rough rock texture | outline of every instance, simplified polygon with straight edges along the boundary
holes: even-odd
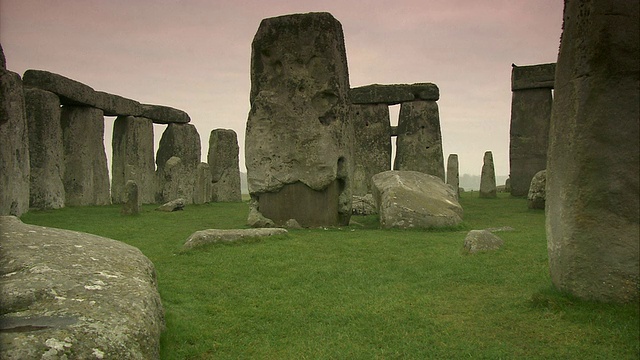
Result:
[[[228,230],[214,229],[203,230],[194,232],[186,241],[183,246],[183,249],[190,249],[207,244],[223,242],[231,242],[244,239],[258,238],[287,234],[288,230],[281,228],[273,228],[265,229],[232,229]]]
[[[125,192],[124,190],[125,200],[122,206],[121,214],[126,215],[134,215],[139,213],[141,203],[139,195],[139,189],[137,183],[133,180],[128,180],[125,186]]]
[[[64,173],[64,153],[62,129],[60,119],[61,114],[59,97],[50,92],[34,88],[24,88],[26,113],[29,137],[30,172],[30,207],[40,209],[55,209],[65,207],[65,193],[63,181]]]
[[[640,152],[638,140],[640,136],[640,62],[639,1],[565,1],[563,30],[555,81],[555,98],[551,122],[547,172],[546,223],[550,272],[553,284],[561,290],[569,292],[581,298],[615,302],[637,302],[639,297],[640,251],[639,246],[640,190]]]
[[[439,89],[435,84],[429,83],[418,83],[414,84],[398,84],[386,85],[374,84],[350,89],[350,99],[353,104],[381,104],[392,105],[415,100],[422,100],[437,101],[439,98]]]
[[[351,213],[350,181],[353,174],[353,148],[354,138],[350,112],[348,71],[342,26],[331,14],[325,13],[297,14],[265,19],[261,23],[252,43],[251,77],[252,85],[250,97],[251,107],[247,122],[245,148],[249,193],[259,204],[257,210],[267,217],[278,216],[274,221],[280,224],[293,217],[303,226],[348,224]],[[316,206],[316,201],[321,201],[325,207]],[[304,201],[311,196],[315,202]]]
[[[192,204],[194,197],[194,191],[196,183],[197,168],[194,170],[185,167],[182,161],[179,157],[171,157],[165,164],[162,170],[159,174],[158,181],[161,185],[160,192],[157,196],[158,202],[165,202],[180,198],[187,204]]]
[[[22,83],[18,74],[0,68],[0,215],[14,215],[19,216],[29,210],[30,172],[28,126],[26,120],[25,107]]]
[[[156,183],[154,156],[154,144],[153,125],[150,119],[140,117],[120,116],[115,120],[113,128],[112,149],[111,199],[113,203],[121,203],[127,200],[125,186],[129,180],[134,180],[138,185],[140,193],[139,197],[142,204],[155,203]]]
[[[374,194],[382,228],[434,228],[458,225],[462,221],[463,210],[457,200],[455,192],[438,177],[414,171],[387,171],[373,176],[373,181],[375,189]]]
[[[492,151],[486,151],[483,158],[483,164],[481,174],[481,179],[479,193],[480,198],[497,198],[497,191],[495,175],[495,170],[493,160]]]
[[[190,124],[177,124],[173,123],[168,125],[163,134],[160,141],[156,156],[158,184],[159,193],[156,196],[156,201],[160,203],[172,200],[176,198],[175,196],[184,198],[187,204],[193,203],[193,188],[195,184],[195,179],[197,167],[200,162],[201,150],[201,146],[200,137],[194,125]],[[166,164],[169,164],[168,160],[173,157],[179,157],[181,161],[179,172],[174,169],[165,169]],[[169,180],[173,181],[174,185],[179,183],[181,189],[179,193],[170,192],[166,195],[165,190],[171,187],[164,183]],[[176,166],[172,161],[171,165]]]
[[[352,213],[355,215],[368,215],[377,214],[377,208],[375,200],[372,194],[367,194],[363,196],[354,195],[352,201]]]
[[[267,218],[261,214],[258,210],[258,205],[257,200],[251,199],[249,203],[249,212],[247,220],[247,225],[254,228],[268,228],[275,227],[275,224],[273,220]]]
[[[3,255],[0,259],[0,308],[2,312],[0,319],[0,359],[159,359],[159,338],[164,326],[164,316],[160,297],[158,293],[154,266],[138,249],[118,241],[89,234],[24,224],[17,217],[0,217],[0,248]]]
[[[497,250],[503,246],[504,242],[502,239],[495,235],[489,230],[470,230],[464,240],[463,248],[464,252],[471,254],[484,251],[490,251]]]
[[[209,139],[209,146],[207,160],[211,174],[212,190],[212,201],[217,202],[241,202],[241,192],[239,162],[239,148],[237,138],[237,134],[232,129],[216,129],[211,131]]]
[[[213,197],[212,182],[212,178],[210,169],[209,164],[202,162],[197,165],[196,171],[196,176],[194,185],[193,198],[193,204],[202,204],[211,202]]]
[[[546,182],[546,170],[542,170],[535,174],[531,181],[530,187],[528,193],[528,208],[533,209],[545,209],[546,191],[545,192]]]
[[[25,87],[33,87],[52,92],[59,96],[61,104],[66,105],[74,105],[96,107],[97,103],[96,99],[95,90],[89,86],[61,75],[42,70],[38,70],[28,69],[23,75],[23,79]]]
[[[442,141],[438,107],[436,101],[415,101],[401,104],[398,122],[398,131],[396,155],[394,165],[394,170],[417,171],[436,176],[445,181],[444,159],[442,145]]]
[[[5,70],[6,70],[6,60],[3,49],[0,43],[0,69]]]
[[[190,116],[185,112],[181,110],[166,106],[146,104],[142,104],[141,107],[142,109],[141,116],[147,118],[152,119],[154,123],[161,124],[170,124],[172,123],[185,124],[190,122]]]
[[[550,120],[553,101],[551,89],[547,88],[539,88],[515,91],[512,93],[511,112],[509,157],[510,162],[511,192],[512,196],[526,196],[532,178],[537,172],[546,168]]]
[[[523,66],[512,65],[511,84],[512,91],[528,89],[543,88],[551,89],[554,88],[556,65],[555,63],[549,63],[545,64],[542,64]]]
[[[156,208],[157,211],[170,212],[183,210],[185,205],[185,200],[181,198],[180,198],[173,200],[166,203]]]
[[[143,110],[141,104],[137,101],[101,91],[95,91],[94,95],[95,99],[95,107],[103,110],[105,116],[142,116]]]
[[[65,158],[64,173],[65,202],[66,206],[107,205],[111,203],[108,169],[104,145],[104,119],[102,111],[95,108],[80,106],[62,106],[61,121],[63,133],[63,141]]]
[[[355,166],[353,178],[351,183],[353,195],[363,196],[372,193],[372,187],[371,177],[376,174],[385,171],[390,170],[391,164],[391,130],[388,105],[383,104],[373,104],[369,105],[352,105],[352,115],[355,138],[354,157]]]
[[[460,194],[459,187],[459,163],[457,154],[450,154],[447,161],[447,170],[446,183],[454,189],[454,190],[458,199]]]

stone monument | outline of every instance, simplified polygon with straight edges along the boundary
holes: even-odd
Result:
[[[481,181],[480,185],[479,194],[480,198],[497,198],[497,189],[495,175],[495,170],[493,160],[492,151],[486,151],[483,158],[483,164],[481,174]]]

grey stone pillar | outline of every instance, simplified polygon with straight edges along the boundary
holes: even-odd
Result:
[[[459,184],[459,163],[457,154],[450,154],[447,161],[447,172],[446,183],[451,186],[454,190],[458,199],[460,195]]]
[[[212,190],[212,201],[219,202],[241,202],[241,192],[239,162],[239,148],[237,138],[237,134],[232,129],[216,129],[211,131],[209,141],[209,147],[207,160],[211,174]]]
[[[439,177],[445,182],[444,160],[438,106],[435,101],[412,101],[401,104],[398,123],[398,130],[396,154],[394,165],[394,170],[417,171]]]
[[[25,97],[26,113],[29,130],[30,176],[30,207],[41,209],[57,209],[65,206],[65,193],[63,181],[64,173],[64,153],[62,129],[60,119],[61,113],[59,97],[54,93],[34,88],[25,88],[24,93]]]
[[[138,186],[139,197],[142,204],[155,203],[156,179],[155,175],[153,121],[144,117],[118,116],[114,122],[112,142],[112,176],[111,195],[113,203],[122,203],[127,200],[125,186],[129,180],[133,180]]]
[[[173,198],[167,198],[162,194],[175,194],[172,192],[166,192],[166,187],[163,182],[169,175],[163,173],[165,169],[165,165],[170,158],[175,157],[180,158],[180,171],[172,170],[172,177],[178,176],[182,179],[173,179],[173,183],[180,183],[180,197],[184,199],[185,204],[193,204],[193,191],[195,183],[196,169],[200,162],[201,152],[201,144],[200,137],[194,125],[188,124],[170,123],[165,130],[161,138],[156,156],[157,174],[159,191],[156,195],[156,201],[159,203],[164,203],[175,199]]]
[[[556,287],[582,298],[602,301],[638,303],[640,270],[639,227],[640,119],[640,64],[639,1],[565,1],[564,23],[555,81],[555,100],[551,122],[546,185],[546,223],[551,280]]]
[[[391,164],[391,129],[388,104],[364,104],[362,105],[352,105],[352,110],[355,141],[354,157],[355,161],[354,181],[352,183],[352,190],[353,195],[362,196],[373,193],[372,176],[379,173],[390,170]]]
[[[497,198],[497,191],[494,165],[492,153],[491,151],[486,151],[483,158],[483,164],[481,174],[481,180],[479,194],[480,198]]]
[[[348,224],[351,214],[351,193],[350,184],[353,174],[353,149],[354,137],[350,113],[349,84],[344,38],[341,24],[330,13],[311,13],[282,16],[263,20],[254,38],[252,45],[250,111],[247,122],[245,148],[249,190],[253,200],[252,213],[258,212],[280,225],[293,218],[302,226],[326,226]]]
[[[509,161],[510,159],[511,196],[527,196],[530,182],[536,173],[546,168],[550,118],[552,109],[552,90],[554,85],[555,69],[555,63],[527,66],[513,66],[512,71],[512,91]]]
[[[110,197],[108,168],[104,146],[104,118],[102,110],[90,107],[80,106],[70,106],[64,105],[61,112],[61,121],[63,132],[63,139],[65,158],[64,184],[66,196],[65,202],[66,206],[107,205],[111,203]]]
[[[202,162],[198,164],[196,171],[196,176],[194,188],[193,200],[194,204],[202,204],[211,202],[213,197],[212,184],[212,177],[210,169],[209,164]]]

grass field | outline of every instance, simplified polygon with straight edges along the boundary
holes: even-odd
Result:
[[[291,230],[288,235],[231,244],[217,244],[186,251],[180,247],[193,231],[211,228],[244,228],[248,207],[246,203],[217,203],[187,206],[182,212],[164,213],[153,211],[155,206],[145,206],[141,214],[133,217],[120,216],[118,206],[75,208],[27,213],[21,218],[27,223],[84,231],[123,241],[141,249],[155,264],[167,325],[161,340],[162,359],[518,359],[638,359],[640,354],[639,304],[611,305],[580,301],[551,289],[548,270],[543,211],[527,210],[526,200],[502,195],[497,199],[477,199],[477,193],[465,193],[461,200],[465,213],[464,223],[458,228],[443,231],[379,230],[375,216],[353,218],[354,225],[342,228]],[[505,226],[516,230],[496,233],[506,242],[497,252],[466,255],[461,251],[464,238],[469,230]]]

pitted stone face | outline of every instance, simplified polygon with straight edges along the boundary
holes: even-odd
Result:
[[[340,23],[328,13],[312,13],[283,16],[263,20],[252,43],[252,66],[251,110],[247,121],[245,151],[250,193],[257,199],[259,194],[278,193],[284,186],[297,183],[331,197],[334,191],[324,191],[337,181],[341,182],[337,211],[347,219],[351,211],[350,204],[349,182],[352,173],[353,135],[348,94],[349,86],[343,35]],[[261,204],[261,212],[267,205]],[[290,217],[298,220],[292,213]]]

